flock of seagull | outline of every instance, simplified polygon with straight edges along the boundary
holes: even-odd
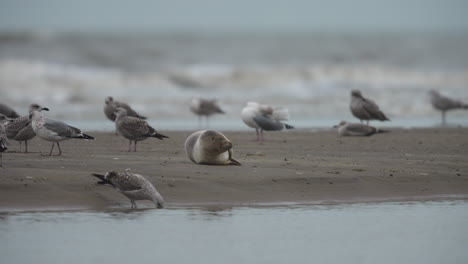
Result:
[[[44,140],[53,142],[48,155],[51,156],[55,145],[58,149],[58,155],[62,154],[59,142],[70,139],[80,139],[91,140],[95,137],[83,133],[80,129],[71,126],[61,121],[51,119],[43,115],[43,111],[50,111],[47,107],[36,104],[30,104],[28,116],[19,116],[16,111],[4,104],[0,103],[0,167],[2,167],[2,153],[8,149],[8,139],[20,142],[20,152],[24,141],[25,145],[24,153],[28,152],[28,141],[37,136]],[[110,97],[105,98],[104,113],[107,118],[115,123],[116,133],[129,140],[129,153],[133,142],[133,151],[136,152],[137,142],[152,137],[162,140],[169,137],[159,133],[145,121],[146,117],[139,114],[126,103],[117,101]],[[373,100],[364,97],[359,90],[351,90],[350,112],[360,120],[360,124],[341,121],[336,127],[340,136],[368,136],[378,133],[389,132],[368,125],[370,120],[386,121],[390,120]],[[131,200],[132,208],[136,208],[135,200],[149,200],[155,203],[158,208],[164,207],[164,200],[151,183],[142,176],[128,171],[121,173],[111,171],[104,175],[98,174],[92,174],[99,179],[99,184],[107,184],[114,187]],[[276,131],[295,128],[285,122],[290,118],[288,109],[281,107],[275,107],[255,102],[248,102],[241,112],[241,118],[245,124],[256,131],[257,141],[264,141],[263,131]],[[190,104],[190,110],[199,117],[200,126],[204,116],[207,121],[211,115],[225,113],[215,100],[193,97]],[[434,90],[430,90],[432,107],[442,112],[442,124],[446,125],[446,112],[455,109],[468,109],[468,104],[442,95]]]

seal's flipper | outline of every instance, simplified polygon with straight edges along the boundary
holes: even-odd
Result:
[[[227,165],[235,165],[242,166],[242,164],[238,161],[232,158],[224,163]]]
[[[242,164],[238,161],[232,157],[232,149],[229,149],[228,151],[229,155],[228,159],[225,163],[225,165],[237,165],[241,166]]]

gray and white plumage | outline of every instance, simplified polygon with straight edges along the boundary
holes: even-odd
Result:
[[[280,121],[289,120],[289,113],[287,109],[279,107],[280,108],[274,108],[268,105],[262,105],[256,102],[248,102],[241,112],[241,117],[245,124],[248,126],[256,129],[257,140],[263,140],[263,130],[268,131],[279,131],[285,129],[290,129],[294,128],[294,127]],[[259,130],[261,136],[259,138]]]
[[[37,136],[32,127],[32,125],[29,119],[29,115],[25,115],[27,116],[22,116],[15,119],[9,122],[6,127],[6,131],[8,139],[11,139],[20,142],[20,152],[21,150],[21,143],[25,141],[25,153],[29,152],[28,151],[28,147],[27,142]],[[29,113],[35,110],[41,111],[43,110],[48,111],[49,109],[41,106],[37,104],[31,104],[29,108]]]
[[[146,119],[148,118],[139,114],[128,105],[127,103],[114,100],[113,97],[110,96],[105,98],[104,112],[107,118],[112,121],[115,121],[116,117],[115,112],[118,107],[122,108],[126,110],[128,116],[134,117],[142,119]]]
[[[208,119],[211,115],[218,114],[223,114],[225,113],[220,107],[216,101],[216,100],[205,99],[196,97],[192,97],[190,105],[190,110],[199,117],[199,125],[201,125],[201,120],[202,116],[205,116],[208,123]]]
[[[377,133],[384,133],[389,131],[381,130],[379,129],[371,126],[359,123],[349,123],[345,121],[342,121],[337,125],[333,127],[338,129],[338,134],[341,136],[370,136]]]
[[[151,201],[159,208],[163,208],[165,202],[163,198],[156,189],[152,183],[143,176],[139,174],[135,174],[128,170],[122,173],[118,173],[114,171],[108,171],[105,175],[95,174],[91,174],[101,180],[97,184],[107,184],[113,186],[121,193],[131,200],[131,208],[137,208],[135,201],[140,200],[147,200]]]
[[[380,109],[378,105],[373,101],[362,96],[361,92],[358,90],[351,90],[351,96],[350,109],[353,115],[361,121],[366,119],[367,123],[371,120],[376,120],[385,121],[390,120]]]
[[[129,140],[129,153],[131,150],[131,146],[132,140],[134,143],[134,150],[136,153],[136,146],[137,142],[148,138],[149,137],[154,137],[163,140],[164,138],[168,138],[167,136],[160,134],[144,120],[134,117],[128,116],[126,109],[118,107],[115,112],[116,116],[115,123],[117,132],[124,137]]]
[[[446,124],[445,115],[446,111],[457,109],[468,109],[468,104],[463,102],[459,100],[453,99],[440,94],[439,92],[435,90],[430,90],[429,94],[431,98],[431,103],[433,107],[437,110],[441,111],[442,115],[442,124]]]
[[[1,103],[0,104],[0,114],[2,114],[6,116],[8,118],[15,118],[19,117],[18,113],[13,109],[5,104]]]
[[[57,144],[59,151],[59,155],[63,154],[62,153],[59,142],[70,139],[74,138],[81,139],[95,139],[92,136],[82,133],[80,129],[70,126],[63,122],[50,119],[44,116],[41,112],[37,110],[33,110],[30,114],[30,118],[33,130],[36,134],[36,135],[45,140],[53,142],[49,155],[49,157],[52,153],[55,143]]]
[[[5,115],[1,114],[0,115],[0,167],[3,167],[2,162],[2,153],[6,151],[8,148],[8,138],[7,140],[6,132],[5,123],[9,121],[7,117]]]

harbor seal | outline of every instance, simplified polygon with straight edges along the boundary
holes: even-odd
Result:
[[[191,161],[198,164],[221,165],[241,165],[241,163],[236,160],[232,157],[232,143],[221,133],[216,131],[210,130],[201,130],[203,131],[198,131],[192,134],[186,139],[185,144],[185,149]]]

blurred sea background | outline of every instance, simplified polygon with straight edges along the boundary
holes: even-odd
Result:
[[[409,0],[307,1],[303,0],[285,1],[249,0],[227,1],[204,0],[198,1],[121,1],[65,1],[0,0],[0,101],[14,107],[20,114],[26,114],[29,103],[37,102],[52,109],[49,115],[88,130],[113,130],[113,124],[103,115],[104,97],[109,96],[127,102],[140,113],[149,117],[149,122],[159,129],[176,129],[189,130],[198,128],[197,118],[188,110],[191,96],[216,98],[228,114],[212,118],[210,128],[236,130],[247,129],[240,119],[240,110],[250,100],[290,109],[291,124],[299,128],[330,127],[342,120],[356,121],[349,111],[350,89],[360,89],[364,95],[376,101],[392,122],[370,124],[382,126],[425,127],[439,125],[440,115],[430,104],[427,93],[431,88],[468,102],[468,1]],[[455,111],[448,116],[449,124],[468,126],[467,111]]]

